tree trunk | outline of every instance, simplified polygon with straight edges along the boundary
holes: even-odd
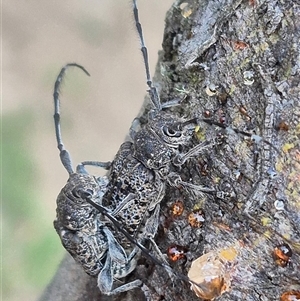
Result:
[[[198,195],[181,189],[169,188],[161,206],[161,220],[156,242],[164,254],[171,245],[175,244],[187,248],[184,258],[170,264],[175,270],[186,275],[193,261],[203,254],[213,252],[217,259],[213,264],[216,270],[210,269],[210,276],[221,275],[220,281],[227,285],[222,288],[215,286],[224,293],[216,293],[217,300],[227,301],[238,300],[252,301],[257,300],[279,300],[283,292],[300,289],[300,210],[299,206],[300,154],[299,144],[300,126],[299,87],[300,73],[300,7],[298,1],[270,0],[191,0],[187,1],[176,1],[167,14],[163,46],[157,68],[154,83],[158,87],[162,102],[181,99],[180,105],[167,109],[182,116],[212,119],[221,124],[245,132],[246,135],[200,121],[196,134],[198,141],[218,139],[223,141],[196,159],[188,161],[179,172],[183,180],[213,188],[225,194],[224,198],[214,198],[209,195]],[[146,300],[141,289],[111,297],[101,296],[96,284],[96,279],[87,276],[68,255],[62,263],[56,275],[40,300]],[[142,287],[149,300],[200,300],[190,288],[190,284],[174,277],[170,279],[167,272],[146,259],[141,259],[137,268],[127,279],[141,279],[146,285]],[[287,243],[293,252],[280,261],[273,258],[274,248]],[[201,208],[205,219],[202,226],[189,223],[188,216],[193,210]],[[178,200],[183,202],[184,212],[178,216],[172,212],[173,204]],[[250,140],[247,133],[256,134]],[[206,299],[213,298],[203,292]]]

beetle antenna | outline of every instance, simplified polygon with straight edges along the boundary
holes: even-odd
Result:
[[[70,67],[76,67],[82,70],[85,74],[90,75],[86,69],[82,66],[75,63],[71,63],[66,65],[65,65],[61,70],[55,82],[54,89],[53,98],[54,96],[54,119],[55,129],[57,144],[60,154],[60,158],[63,165],[69,174],[75,173],[74,172],[74,170],[72,166],[71,158],[69,153],[64,147],[62,140],[60,121],[60,111],[59,109],[60,107],[59,92],[61,84],[67,69]]]

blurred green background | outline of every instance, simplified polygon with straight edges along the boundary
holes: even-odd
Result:
[[[60,1],[32,0],[25,1],[5,0],[2,5],[2,162],[2,298],[8,301],[21,300],[36,300],[53,276],[64,252],[52,224],[55,217],[56,197],[67,180],[67,174],[60,162],[56,145],[53,122],[53,102],[52,97],[54,81],[62,66],[70,62],[76,62],[83,65],[91,74],[90,79],[77,69],[69,70],[62,88],[62,128],[65,145],[71,153],[74,164],[84,160],[111,160],[123,141],[131,122],[139,110],[146,92],[145,74],[137,36],[131,10],[131,0],[93,0],[89,1],[69,0]],[[139,0],[138,4],[146,42],[149,50],[152,75],[157,59],[157,52],[161,47],[165,14],[174,0]]]

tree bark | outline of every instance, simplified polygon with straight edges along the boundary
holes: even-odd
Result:
[[[154,83],[158,87],[162,102],[181,99],[180,105],[166,110],[182,116],[202,118],[209,118],[224,125],[252,134],[255,141],[250,141],[247,136],[199,121],[195,143],[205,140],[211,141],[217,137],[223,141],[196,159],[187,162],[178,172],[184,180],[197,185],[204,185],[225,193],[230,197],[220,198],[188,192],[182,189],[169,188],[161,206],[161,219],[156,241],[163,253],[173,244],[187,247],[185,258],[171,263],[174,270],[186,275],[193,261],[204,253],[213,252],[218,255],[225,250],[234,250],[234,259],[220,261],[225,270],[226,290],[216,299],[222,301],[243,300],[247,301],[266,300],[279,300],[283,291],[300,290],[300,213],[299,205],[300,155],[299,143],[300,127],[300,88],[300,6],[298,1],[254,0],[202,0],[176,1],[167,14],[163,46],[157,66]],[[176,278],[170,279],[166,271],[145,259],[141,259],[137,268],[127,279],[141,279],[145,284],[142,290],[137,290],[111,297],[101,296],[94,279],[86,275],[67,255],[53,280],[40,300],[145,300],[143,290],[150,300],[200,300],[190,289],[190,284]],[[274,247],[288,243],[293,253],[285,267],[277,264],[273,257]],[[189,225],[188,216],[193,210],[200,208],[204,212],[205,220],[201,228]],[[180,199],[185,207],[181,216],[174,216],[171,206]],[[147,121],[147,104],[140,119]]]

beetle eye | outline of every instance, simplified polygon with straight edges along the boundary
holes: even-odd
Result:
[[[80,199],[91,198],[92,194],[93,196],[93,191],[91,189],[87,189],[85,190],[81,188],[77,189],[79,188],[74,188],[71,192],[72,196],[76,199]]]
[[[93,196],[94,192],[92,189],[87,189],[85,192],[85,194],[88,198],[89,197]]]
[[[182,134],[181,131],[178,130],[174,128],[165,126],[163,128],[163,133],[168,136],[171,137],[177,137],[177,138],[181,137]]]
[[[81,189],[79,192],[80,195],[82,199],[91,198],[92,198],[93,194],[93,190],[89,189],[83,190],[85,189]]]
[[[71,191],[72,196],[76,198],[80,198],[81,196],[78,189],[76,188],[75,188],[72,190]]]

